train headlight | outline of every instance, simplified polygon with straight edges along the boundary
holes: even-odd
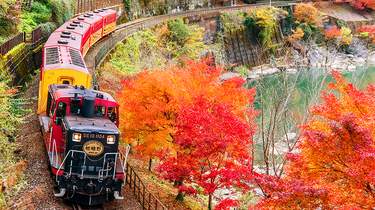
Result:
[[[115,144],[115,136],[113,135],[108,135],[107,138],[107,144]]]
[[[81,133],[73,133],[72,140],[72,141],[76,142],[80,142],[81,140],[81,135],[82,137]]]

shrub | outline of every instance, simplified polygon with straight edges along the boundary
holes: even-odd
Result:
[[[20,3],[15,0],[1,0],[0,3],[0,36],[4,37],[3,40],[7,38],[7,36],[9,36],[13,34],[17,31],[17,26],[19,19],[20,10],[17,7],[17,2],[18,4]]]
[[[190,33],[188,25],[184,23],[182,19],[176,19],[178,20],[174,20],[168,21],[167,25],[170,32],[169,36],[170,40],[177,43],[178,45],[183,46],[186,42],[188,39],[190,35]]]
[[[51,10],[47,5],[40,2],[33,2],[32,6],[30,10],[31,11],[24,11],[21,15],[20,21],[21,20],[19,27],[18,25],[18,27],[19,31],[30,32],[34,29],[40,24],[49,21],[51,17]]]
[[[319,12],[312,4],[300,3],[295,6],[294,15],[294,16],[296,19],[298,21],[302,23],[313,24],[315,25],[319,23]]]
[[[62,25],[66,20],[70,19],[73,15],[73,0],[59,1],[61,0],[50,0],[50,2],[51,10],[53,11],[52,16],[52,21],[58,24],[58,25]]]
[[[15,134],[17,126],[21,123],[22,117],[26,112],[20,108],[23,102],[21,99],[15,99],[13,98],[15,91],[9,88],[6,84],[3,79],[0,79],[0,146],[0,180],[2,180],[0,183],[0,209],[6,209],[5,194],[7,192],[2,192],[3,184],[6,184],[6,190],[12,189],[16,184],[22,173],[24,169],[24,161],[17,162],[18,160],[14,154],[16,147],[15,143],[13,143],[15,139]],[[21,165],[23,163],[23,167],[17,167]]]
[[[276,27],[277,27],[277,21],[278,21],[280,17],[287,15],[287,12],[281,9],[280,9],[273,7],[268,7],[266,8],[260,8],[250,12],[250,13],[245,19],[244,24],[247,28],[247,30],[252,31],[250,32],[256,33],[261,42],[265,47],[270,48],[272,45],[272,36],[274,35]]]
[[[47,23],[40,24],[42,31],[42,36],[44,37],[48,37],[56,28],[56,24],[52,22],[45,22]]]
[[[220,16],[220,20],[224,31],[225,32],[235,31],[241,29],[243,24],[245,20],[245,16],[244,13],[240,12],[236,13],[225,13]]]

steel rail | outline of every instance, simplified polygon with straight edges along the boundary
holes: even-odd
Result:
[[[243,11],[253,8],[269,6],[269,2],[259,2],[261,3],[252,4],[229,6],[222,7],[204,8],[195,10],[180,12],[176,13],[157,16],[147,17],[134,20],[117,26],[114,32],[94,45],[89,51],[88,56],[85,56],[85,60],[87,65],[91,72],[95,72],[95,70],[115,47],[117,43],[122,41],[131,35],[141,30],[153,27],[166,21],[175,19],[180,18],[186,18],[190,17],[206,15],[210,15],[218,13],[230,12]],[[272,3],[272,6],[279,7],[285,7],[292,6],[303,1],[277,1]],[[99,48],[100,50],[95,49]]]

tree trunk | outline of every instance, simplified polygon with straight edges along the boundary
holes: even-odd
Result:
[[[213,195],[209,194],[208,206],[208,210],[212,210],[212,196]]]
[[[182,192],[178,191],[178,193],[175,199],[176,199],[176,200],[181,202],[184,201],[184,194]],[[183,184],[183,181],[175,181],[174,184],[174,186],[178,187],[177,188]]]
[[[148,170],[151,171],[152,165],[152,158],[150,157],[149,161]]]

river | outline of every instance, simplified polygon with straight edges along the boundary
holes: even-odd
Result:
[[[280,170],[276,168],[283,161],[283,155],[287,152],[296,152],[296,149],[292,149],[295,141],[298,137],[299,133],[299,127],[309,116],[309,107],[315,104],[319,103],[321,91],[326,89],[328,84],[333,81],[331,74],[323,69],[314,68],[316,69],[303,69],[293,73],[289,72],[283,72],[265,76],[252,80],[247,83],[248,88],[256,87],[257,93],[255,103],[255,107],[259,112],[257,119],[258,126],[255,138],[255,164],[262,170],[267,170],[265,161],[268,161],[270,173],[276,173]],[[375,67],[357,67],[355,71],[342,72],[346,79],[359,88],[362,89],[375,82]],[[271,170],[273,164],[276,166]],[[268,144],[268,147],[263,146]]]

